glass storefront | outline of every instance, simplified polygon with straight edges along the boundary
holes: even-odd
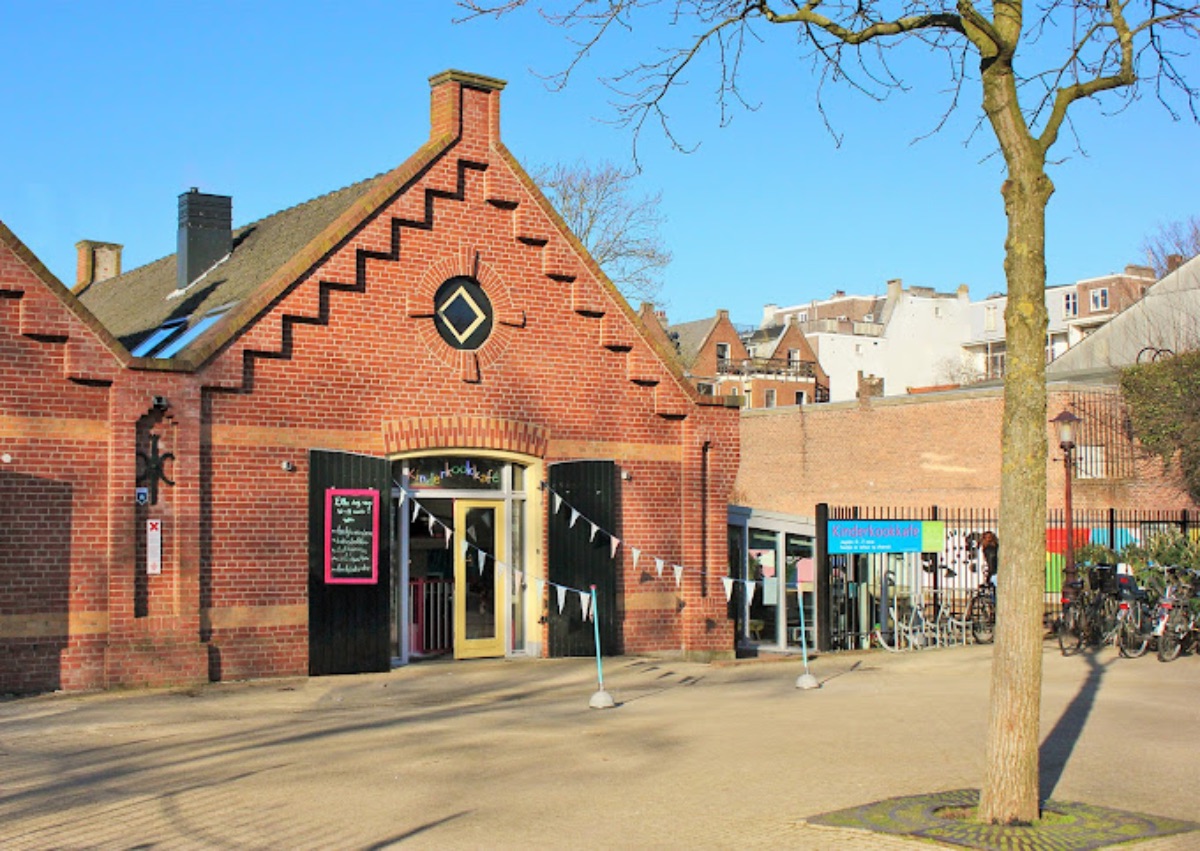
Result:
[[[816,645],[815,613],[814,528],[812,519],[764,512],[733,506],[730,510],[730,576],[736,579],[730,601],[731,615],[735,620],[739,646],[782,649],[799,648],[801,644],[801,618],[800,605],[804,606],[804,628],[809,648]]]

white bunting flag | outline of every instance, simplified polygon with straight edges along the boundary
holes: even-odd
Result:
[[[589,541],[593,541],[599,528],[595,523],[590,523],[590,532]]]
[[[446,548],[449,548],[452,536],[452,530],[450,527],[443,524],[443,528],[445,543]]]
[[[658,578],[662,578],[664,563],[662,559],[657,557],[654,559],[655,563],[656,571]]]
[[[753,603],[757,582],[750,580],[745,580],[746,604],[749,605]]]
[[[556,515],[561,507],[562,501],[562,497],[557,493],[553,493],[553,510]]]
[[[484,574],[487,555],[484,551],[478,550],[479,563],[478,566],[479,575],[481,576]]]
[[[639,560],[641,553],[638,548],[630,548],[632,554],[633,568],[637,569]]]
[[[575,524],[580,516],[578,511],[572,508],[570,520],[569,524],[569,528],[573,528]]]
[[[398,503],[398,507],[403,507],[405,500],[407,497],[407,493],[401,490],[399,496]]]
[[[587,621],[591,619],[590,614],[591,594],[587,591],[579,591],[580,603],[582,611],[583,620]]]
[[[731,601],[733,585],[735,580],[731,577],[722,577],[727,603]]]
[[[555,586],[557,593],[558,611],[561,615],[565,602],[567,588],[563,586]]]
[[[616,554],[621,542],[617,537],[610,536],[610,557],[615,558]]]
[[[683,571],[683,567],[676,564],[671,567],[673,567],[675,583],[677,587],[680,585]]]
[[[464,540],[460,542],[460,552],[464,560],[467,554],[469,545],[467,541]]]
[[[434,525],[439,522],[435,518],[433,514],[428,514],[428,530],[431,537],[434,532]]]
[[[413,505],[412,522],[416,522],[419,516],[421,509],[420,505],[414,498]]]

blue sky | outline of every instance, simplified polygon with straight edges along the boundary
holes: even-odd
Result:
[[[428,76],[451,67],[505,79],[502,135],[526,167],[558,161],[629,161],[630,133],[612,125],[611,95],[596,79],[684,30],[637,30],[584,64],[565,91],[553,91],[538,77],[562,68],[572,53],[564,35],[532,14],[454,24],[459,13],[449,0],[393,0],[389,2],[91,2],[0,0],[0,79],[5,79],[6,126],[0,140],[0,218],[68,285],[74,281],[75,242],[85,238],[123,243],[126,270],[174,252],[177,195],[190,187],[233,196],[235,224],[243,224],[390,168],[406,159],[428,136]],[[826,107],[844,142],[837,147],[814,106],[815,83],[789,32],[765,30],[747,65],[744,89],[757,111],[736,111],[723,129],[712,96],[714,79],[700,74],[668,105],[680,136],[700,146],[689,156],[671,151],[660,133],[650,128],[641,141],[642,190],[663,193],[664,236],[675,257],[662,294],[672,321],[697,320],[725,307],[738,323],[756,324],[766,303],[791,304],[828,296],[835,290],[881,294],[889,277],[947,291],[965,282],[976,299],[1003,290],[1004,219],[999,190],[1003,175],[986,130],[971,136],[976,114],[969,102],[937,136],[911,144],[940,117],[944,81],[912,53],[913,92],[879,104],[845,90],[833,94]],[[1187,121],[1175,122],[1151,98],[1112,116],[1086,104],[1076,119],[1086,157],[1064,141],[1051,174],[1057,187],[1048,215],[1048,281],[1053,284],[1106,274],[1142,260],[1140,244],[1160,224],[1200,214],[1200,129]],[[1194,55],[1183,61],[1196,83],[1200,67]]]

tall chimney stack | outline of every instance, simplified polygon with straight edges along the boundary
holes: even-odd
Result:
[[[177,245],[177,288],[184,289],[232,251],[232,197],[202,193],[194,187],[179,196],[179,211]]]

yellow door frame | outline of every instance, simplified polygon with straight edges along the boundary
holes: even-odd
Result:
[[[498,567],[498,563],[507,563],[506,545],[507,519],[505,500],[478,500],[454,499],[454,506],[454,655],[456,659],[495,657],[504,657],[508,622],[507,598],[505,594],[505,572]],[[491,564],[493,582],[492,615],[495,621],[494,635],[490,638],[467,639],[468,560],[472,562],[470,570],[477,571],[479,551],[468,553],[476,545],[466,539],[467,512],[475,508],[491,509],[494,513],[494,552],[486,552],[487,562]]]

